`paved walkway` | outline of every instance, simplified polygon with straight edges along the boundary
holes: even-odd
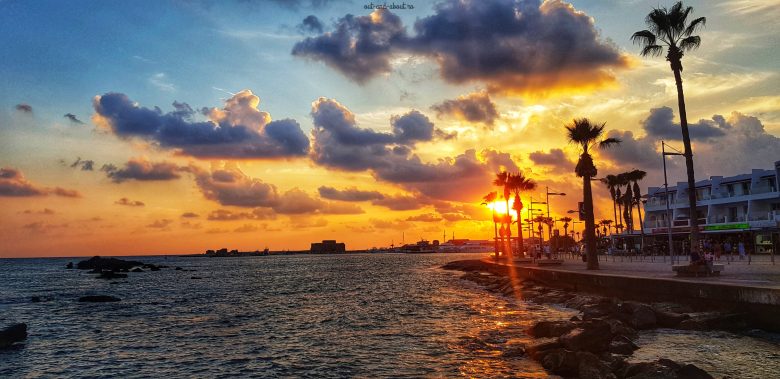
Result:
[[[724,259],[715,263],[724,264],[724,270],[719,276],[705,277],[677,277],[671,268],[671,264],[668,258],[664,262],[661,257],[646,257],[642,260],[616,257],[614,258],[601,256],[599,262],[600,268],[597,272],[587,270],[584,262],[578,258],[566,258],[561,266],[554,266],[538,267],[546,270],[578,272],[599,275],[610,275],[653,278],[706,283],[717,283],[741,286],[780,289],[780,258],[774,266],[768,256],[754,257],[749,265],[747,260],[741,261],[737,260],[730,262]],[[531,264],[519,264],[523,266],[536,267]]]

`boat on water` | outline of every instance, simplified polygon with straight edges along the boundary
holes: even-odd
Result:
[[[437,240],[432,244],[428,241],[423,239],[414,244],[406,244],[398,248],[398,251],[402,253],[413,254],[419,254],[434,253],[438,252],[439,245]]]

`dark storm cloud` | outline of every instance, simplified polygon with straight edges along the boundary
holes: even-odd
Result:
[[[140,207],[145,206],[145,203],[135,200],[130,200],[127,198],[122,198],[116,201],[115,200],[115,204],[119,205],[135,207]]]
[[[610,130],[607,134],[607,138],[616,138],[621,140],[621,143],[606,149],[600,151],[599,154],[610,159],[617,165],[629,167],[656,167],[661,164],[661,155],[656,149],[657,140],[649,136],[641,137],[635,137],[632,131],[628,131]]]
[[[381,193],[377,191],[365,191],[352,187],[341,190],[332,187],[322,186],[318,188],[318,190],[320,197],[332,200],[355,202],[384,199],[385,196]]]
[[[0,196],[13,197],[20,197],[41,196],[46,195],[46,190],[38,187],[26,180],[21,171],[10,167],[3,168],[0,168]]]
[[[202,113],[208,117],[209,121],[194,121],[195,112],[188,104],[174,102],[174,112],[164,113],[159,108],[149,109],[133,103],[126,95],[119,93],[109,93],[95,98],[93,104],[99,123],[108,128],[118,136],[123,138],[138,137],[158,144],[163,147],[179,149],[182,153],[200,158],[275,158],[305,156],[309,149],[309,141],[296,121],[289,119],[270,121],[270,115],[257,109],[259,98],[246,89],[238,93],[226,101],[225,108],[204,109]]]
[[[19,103],[21,104],[17,104],[15,107],[16,110],[25,113],[32,113],[33,111],[32,107],[28,104],[24,103]]]
[[[66,189],[60,187],[48,188],[42,188],[28,181],[20,170],[9,167],[0,168],[0,197],[21,197],[44,196],[51,194],[62,197],[77,198],[82,197],[78,191]]]
[[[126,162],[123,168],[119,168],[113,165],[105,165],[101,168],[112,181],[119,183],[129,180],[146,181],[161,181],[172,180],[180,178],[179,172],[184,170],[172,162],[151,162],[141,158],[134,158]]]
[[[562,149],[554,148],[555,149],[550,149],[548,153],[542,151],[538,151],[530,153],[529,157],[534,164],[541,165],[552,166],[563,171],[573,171],[575,164],[565,154]]]
[[[249,177],[235,167],[225,167],[207,171],[193,167],[188,168],[195,177],[196,184],[206,199],[212,200],[224,205],[244,207],[271,207],[277,204],[279,200],[277,189],[274,185],[264,182],[259,179]]]
[[[425,163],[412,152],[411,145],[417,141],[438,138],[430,121],[418,112],[413,111],[403,116],[393,118],[393,133],[378,133],[370,129],[362,129],[355,124],[354,115],[345,107],[334,100],[321,98],[313,104],[312,115],[315,127],[312,133],[314,140],[311,157],[314,162],[327,167],[349,171],[371,170],[376,178],[401,185],[413,192],[420,192],[428,196],[452,199],[475,195],[473,191],[485,188],[493,173],[503,168],[517,170],[516,166],[509,155],[491,150],[483,150],[478,157],[474,149],[452,158],[443,158],[434,163]],[[355,144],[359,140],[364,143]]]
[[[94,161],[90,160],[83,160],[79,157],[77,157],[77,159],[72,163],[70,165],[71,168],[80,168],[80,170],[85,171],[93,171],[94,169]]]
[[[480,92],[461,96],[454,100],[448,100],[430,107],[437,112],[439,117],[446,116],[451,116],[464,121],[482,123],[486,125],[492,125],[499,115],[495,105],[486,92]]]
[[[401,116],[392,116],[391,121],[393,132],[396,137],[396,141],[400,144],[412,144],[418,141],[429,141],[433,139],[434,133],[434,124],[424,115],[418,111],[414,110]]]
[[[297,26],[298,30],[304,33],[323,33],[324,27],[321,21],[314,15],[310,15],[303,19],[301,24]]]
[[[362,83],[377,75],[391,71],[391,66],[389,60],[394,49],[400,44],[404,44],[406,39],[406,31],[399,17],[385,10],[376,10],[371,15],[363,16],[356,16],[348,14],[337,21],[334,26],[334,30],[314,37],[309,37],[300,42],[296,43],[292,50],[293,55],[323,62],[357,82]]]
[[[674,111],[669,107],[650,109],[650,115],[640,123],[648,136],[655,139],[676,140],[682,140],[681,128],[680,124],[674,122]],[[691,140],[705,140],[723,136],[729,127],[722,116],[717,115],[711,120],[701,120],[695,123],[689,123],[688,126]]]
[[[394,52],[411,53],[432,58],[439,66],[441,75],[447,82],[460,83],[474,81],[483,82],[493,91],[520,91],[532,88],[549,88],[559,86],[588,86],[614,80],[608,69],[627,66],[627,62],[615,47],[601,41],[590,17],[561,1],[518,0],[446,0],[435,5],[433,15],[417,20],[414,25],[415,35],[410,37],[398,17],[386,10],[378,10],[367,16],[347,15],[336,22],[333,30],[297,43],[293,49],[293,55],[321,61],[360,83],[391,70],[390,61]]]
[[[71,113],[68,113],[63,116],[63,117],[68,119],[69,120],[73,123],[78,124],[84,124],[82,121],[77,118],[77,116]]]

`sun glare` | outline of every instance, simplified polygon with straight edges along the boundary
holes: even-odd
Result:
[[[507,212],[506,202],[502,200],[498,200],[492,203],[488,204],[488,207],[495,211],[498,214],[506,214]],[[512,209],[514,201],[511,197],[509,200],[510,215],[514,218],[518,217],[516,210]]]

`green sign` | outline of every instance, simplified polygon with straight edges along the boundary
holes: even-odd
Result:
[[[745,229],[749,229],[750,227],[748,223],[736,223],[732,224],[712,225],[710,225],[704,226],[704,230],[707,231],[722,230]]]

